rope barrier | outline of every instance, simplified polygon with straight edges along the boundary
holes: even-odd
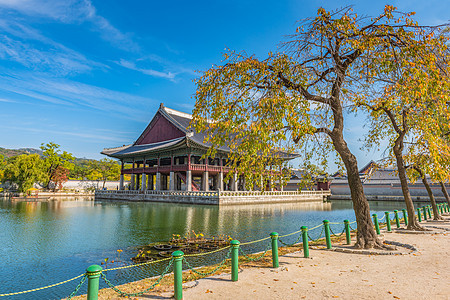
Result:
[[[302,237],[302,235],[300,234],[296,241],[290,244],[288,244],[282,241],[281,238],[278,239],[280,242],[281,243],[285,246],[290,247],[298,243]]]
[[[103,273],[101,274],[101,278],[105,281],[107,285],[115,291],[122,296],[132,297],[139,296],[140,296],[147,292],[151,290],[158,285],[166,274],[168,274],[169,270],[173,263],[174,259],[172,258],[164,271],[160,276],[156,282],[154,283],[148,288],[140,292],[133,293],[129,293],[122,291],[119,289],[109,281]]]
[[[331,234],[336,237],[338,237],[342,236],[345,232],[345,227],[343,230],[340,234],[335,234],[332,229],[330,226],[330,228]]]
[[[206,273],[201,272],[194,269],[185,258],[186,257],[183,257],[183,261],[190,270],[195,273],[201,276],[208,276],[212,274],[213,274],[220,269],[229,258],[231,253],[231,247],[229,252],[228,250],[228,252],[226,256],[218,266],[211,271]]]
[[[314,242],[319,240],[319,238],[320,240],[323,233],[324,233],[324,229],[322,227],[322,230],[318,237],[315,239],[311,238],[310,234],[309,236],[309,231],[307,234],[309,239]]]
[[[87,274],[84,274],[84,276],[80,282],[76,287],[73,292],[69,295],[68,300],[70,300],[74,297],[81,287],[87,278]]]
[[[218,249],[208,252],[199,253],[193,254],[187,254],[183,256],[185,257],[190,257],[201,256],[208,255],[214,253],[230,248],[230,246],[228,246]]]
[[[266,240],[271,239],[270,235],[269,237],[264,238],[254,241],[247,242],[239,244],[242,246],[243,245],[247,245],[260,242]]]
[[[266,254],[271,248],[271,245],[269,245],[264,252],[260,255],[254,258],[251,257],[245,253],[242,249],[243,248],[239,248],[239,250],[247,260],[252,261],[257,261],[263,258]]]
[[[290,236],[298,233],[302,232],[302,230],[298,230],[298,231],[293,232],[289,234],[281,235],[280,234],[279,238],[284,237]]]
[[[70,279],[57,283],[42,287],[28,290],[17,292],[10,293],[0,294],[0,297],[6,296],[10,296],[23,294],[37,291],[42,290],[60,285],[74,280],[86,275],[84,273],[80,275]]]
[[[146,265],[154,264],[160,262],[171,260],[172,258],[169,257],[169,258],[162,259],[154,261],[150,261],[148,262],[131,265],[120,267],[113,268],[107,269],[102,270],[102,272],[104,272],[118,270],[130,268]]]

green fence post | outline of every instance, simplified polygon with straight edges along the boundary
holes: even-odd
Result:
[[[397,228],[400,228],[400,220],[398,214],[398,210],[394,210],[395,217],[396,223]]]
[[[173,259],[174,259],[173,263],[174,275],[174,298],[177,300],[181,300],[183,296],[182,295],[182,265],[184,253],[183,252],[178,250],[179,251],[174,251],[172,254]]]
[[[402,209],[403,216],[405,224],[406,225],[408,225],[408,217],[406,209]]]
[[[92,265],[87,268],[86,272],[88,280],[87,300],[97,300],[98,298],[99,284],[99,279],[101,275],[102,271],[102,267],[98,265]]]
[[[324,230],[325,234],[326,242],[327,249],[331,249],[331,241],[329,220],[323,220]]]
[[[305,258],[309,258],[309,250],[308,233],[308,228],[307,226],[303,226],[301,227],[302,233],[302,240],[304,255]]]
[[[431,213],[431,209],[429,205],[428,204],[427,208],[429,219],[433,218],[432,217]]]
[[[425,222],[427,219],[427,214],[426,207],[424,206],[422,207],[423,211],[423,215]]]
[[[373,219],[376,231],[376,232],[379,236],[380,233],[380,230],[378,221],[378,217],[377,214],[372,214]]]
[[[277,268],[279,267],[278,252],[278,234],[277,232],[273,232],[269,235],[271,236],[272,246],[272,254],[273,268]]]
[[[439,204],[439,210],[442,215],[444,213],[443,208],[443,204]]]
[[[389,214],[390,213],[386,211],[385,214],[387,228],[387,232],[391,232],[391,224]]]
[[[422,222],[421,209],[419,208],[417,208],[418,221],[421,222]]]
[[[351,236],[350,229],[349,220],[344,220],[345,229],[346,237],[346,244],[349,245],[351,244]]]
[[[239,269],[238,260],[239,248],[240,242],[237,240],[232,240],[231,243],[232,250],[231,257],[231,279],[234,283],[234,281],[238,281],[238,267]]]

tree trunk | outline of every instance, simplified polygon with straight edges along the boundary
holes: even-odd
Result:
[[[349,149],[346,142],[343,138],[342,134],[332,134],[331,136],[335,148],[341,157],[346,167],[351,196],[355,213],[357,225],[357,239],[355,247],[360,248],[386,248],[379,239],[374,229],[370,213],[369,204],[364,194],[362,182],[359,177],[359,172],[356,159]]]
[[[433,219],[436,220],[441,220],[443,219],[440,215],[437,207],[435,199],[425,174],[417,169],[416,169],[419,173],[421,177],[423,183],[427,191],[428,195],[429,196],[433,211]]]
[[[445,187],[445,185],[442,181],[438,182],[440,183],[442,192],[443,193],[445,198],[446,198],[447,203],[450,207],[450,198],[448,193]]]
[[[396,159],[398,174],[401,184],[402,191],[404,198],[406,206],[408,217],[408,221],[407,230],[423,230],[418,221],[415,214],[415,210],[413,202],[409,191],[407,178],[406,173],[406,169],[404,165],[404,162],[402,154],[403,142],[399,140],[400,136],[399,136],[394,147],[394,154]]]

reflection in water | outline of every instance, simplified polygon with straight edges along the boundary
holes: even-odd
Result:
[[[320,224],[325,218],[333,222],[341,222],[345,219],[355,220],[351,202],[343,201],[328,203],[317,202],[228,206],[219,207],[156,203],[96,202],[89,198],[60,199],[43,202],[14,202],[0,199],[0,277],[2,281],[0,293],[19,291],[61,281],[83,273],[86,267],[92,264],[98,264],[106,258],[117,259],[117,249],[123,249],[120,259],[124,263],[130,263],[129,258],[136,253],[135,246],[147,244],[151,242],[169,240],[173,234],[187,235],[192,230],[209,235],[227,234],[243,242],[267,237],[273,231],[284,234],[299,230],[302,225],[310,227]],[[148,269],[136,269],[108,274],[117,284],[139,279],[157,273],[162,266],[153,265]],[[21,298],[35,299],[39,298],[58,299],[67,296],[77,283],[71,283],[59,287],[27,295],[22,295]],[[403,203],[389,204],[381,201],[370,205],[373,210],[381,212],[385,210],[402,209]],[[265,242],[251,246],[244,250],[251,251],[262,250],[267,246]],[[193,263],[205,264],[206,262],[199,259]],[[220,259],[221,254],[208,260]],[[338,226],[335,231],[343,230]]]

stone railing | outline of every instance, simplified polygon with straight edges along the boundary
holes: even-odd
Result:
[[[220,191],[219,196],[235,197],[250,196],[297,196],[306,195],[304,196],[311,195],[319,195],[326,196],[331,195],[331,191]]]
[[[261,196],[314,196],[318,195],[327,196],[331,195],[331,191],[261,191],[195,191],[176,191],[162,190],[158,191],[152,190],[147,190],[143,191],[139,190],[97,190],[96,193],[99,194],[135,194],[158,195],[199,196],[212,197],[222,196],[231,197]]]

